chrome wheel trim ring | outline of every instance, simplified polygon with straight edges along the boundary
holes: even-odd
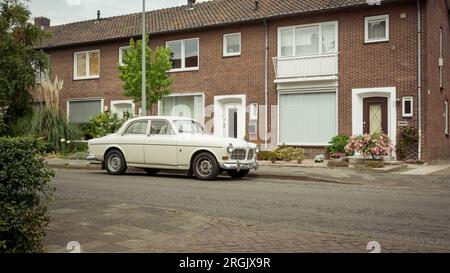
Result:
[[[116,172],[120,169],[121,165],[121,160],[119,156],[117,155],[113,155],[108,158],[108,167],[111,171]]]
[[[207,157],[201,157],[197,162],[196,167],[197,173],[203,177],[205,177],[211,175],[213,171],[213,164],[212,160]]]

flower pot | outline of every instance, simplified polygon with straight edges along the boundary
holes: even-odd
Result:
[[[384,166],[384,160],[382,159],[366,159],[364,160],[364,164],[366,167],[373,168],[383,168]]]

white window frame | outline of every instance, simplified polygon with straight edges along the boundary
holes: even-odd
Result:
[[[203,120],[199,120],[199,121],[203,126],[205,123],[205,118],[206,120],[205,111],[205,94],[200,92],[195,92],[191,93],[173,93],[166,96],[164,97],[173,97],[192,96],[202,96],[202,100],[203,108],[202,114]],[[162,99],[158,101],[158,116],[161,116],[162,112]]]
[[[123,62],[123,50],[127,50],[130,49],[130,46],[121,46],[123,47],[119,47],[119,64],[122,66],[126,65]]]
[[[67,121],[69,121],[70,111],[70,106],[69,108],[70,102],[77,102],[94,101],[101,101],[101,113],[104,113],[104,99],[102,98],[79,98],[75,99],[68,99],[66,103],[66,117]]]
[[[258,120],[259,108],[259,104],[257,103],[250,103],[249,108],[249,120],[254,120],[254,121]]]
[[[414,100],[412,96],[406,96],[402,98],[402,117],[413,117],[414,107],[413,108],[414,102]],[[405,110],[405,105],[408,100],[411,104],[411,113],[406,113]]]
[[[444,103],[445,107],[444,106],[445,110],[444,117],[445,125],[444,127],[445,131],[444,129],[445,135],[449,136],[448,135],[450,134],[449,125],[449,107],[447,99]]]
[[[387,13],[386,15],[382,15],[376,16],[365,17],[365,43],[372,43],[385,42],[389,41],[390,37],[390,32],[389,34],[390,27],[389,16]],[[369,21],[374,20],[381,20],[379,19],[384,19],[386,22],[386,36],[385,38],[375,39],[369,39]]]
[[[278,28],[277,45],[278,48],[277,53],[278,58],[286,58],[305,57],[305,58],[314,56],[327,55],[336,55],[339,51],[338,32],[338,21],[326,21],[328,22],[323,22],[311,24],[296,25],[292,26],[280,27]],[[322,28],[327,25],[335,25],[335,41],[336,45],[335,48],[335,52],[323,53],[323,45],[321,41],[319,44],[319,53],[311,55],[301,55],[297,56],[296,53],[296,43],[295,45],[296,37],[296,28],[305,28],[317,26],[319,27],[319,37],[322,37],[322,32],[323,34]],[[293,56],[281,56],[281,32],[285,30],[290,30],[291,28],[293,31]]]
[[[133,118],[135,115],[135,102],[134,104],[133,100],[111,100],[110,105],[110,110],[112,114],[113,112],[113,106],[117,104],[131,104],[132,108],[131,113]]]
[[[88,51],[84,51],[74,52],[73,59],[74,66],[73,71],[73,79],[76,80],[96,79],[100,78],[101,68],[101,59],[100,50],[90,50]],[[86,56],[86,76],[77,76],[77,55],[79,54],[85,54]],[[98,53],[99,63],[98,61],[99,75],[90,76],[90,60],[89,53]]]
[[[323,93],[336,93],[336,117],[335,121],[336,125],[336,130],[335,135],[339,134],[339,88],[330,88],[318,89],[316,90],[313,88],[306,91],[302,90],[288,91],[279,91],[277,95],[277,101],[280,102],[280,96],[286,94],[300,94]],[[328,143],[284,143],[280,142],[280,107],[278,104],[277,109],[277,146],[284,145],[300,146],[309,147],[326,147],[331,145]]]
[[[239,31],[238,33],[234,33],[224,34],[223,37],[223,56],[226,57],[239,56],[241,55],[242,47],[242,43],[241,34]],[[231,36],[235,36],[238,35],[239,39],[239,52],[229,53],[227,52],[228,42],[227,38]]]
[[[169,48],[169,44],[172,43],[177,42],[181,42],[181,68],[173,68],[168,71],[171,72],[177,72],[190,71],[194,71],[199,70],[200,62],[200,56],[199,51],[200,53],[200,47],[199,38],[191,38],[187,39],[182,39],[176,40],[166,41],[166,48]],[[186,41],[190,41],[192,40],[196,40],[197,42],[197,51],[198,63],[196,67],[190,67],[186,68],[185,65],[185,43]]]

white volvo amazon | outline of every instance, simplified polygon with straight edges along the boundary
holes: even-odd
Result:
[[[256,158],[258,151],[257,145],[242,140],[219,137],[207,134],[202,125],[198,122],[192,119],[176,117],[159,117],[140,117],[129,120],[115,133],[101,138],[89,140],[89,153],[88,160],[101,162],[103,167],[112,175],[119,175],[124,173],[128,167],[143,168],[148,174],[155,174],[161,170],[185,170],[188,175],[193,175],[200,180],[211,180],[216,178],[222,171],[226,171],[232,178],[241,178],[246,176],[251,169],[257,169],[258,165]]]

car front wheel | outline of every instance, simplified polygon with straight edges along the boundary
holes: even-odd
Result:
[[[235,170],[231,170],[227,171],[227,173],[230,177],[235,178],[241,178],[245,177],[249,174],[249,170],[243,170],[239,171]]]
[[[106,155],[105,166],[106,169],[109,174],[114,175],[120,175],[124,173],[126,171],[127,167],[124,157],[120,151],[116,150],[112,150]]]
[[[193,171],[194,175],[197,179],[204,180],[211,180],[216,179],[219,173],[220,173],[220,169],[216,160],[214,156],[209,153],[199,153],[195,158],[193,164]]]

